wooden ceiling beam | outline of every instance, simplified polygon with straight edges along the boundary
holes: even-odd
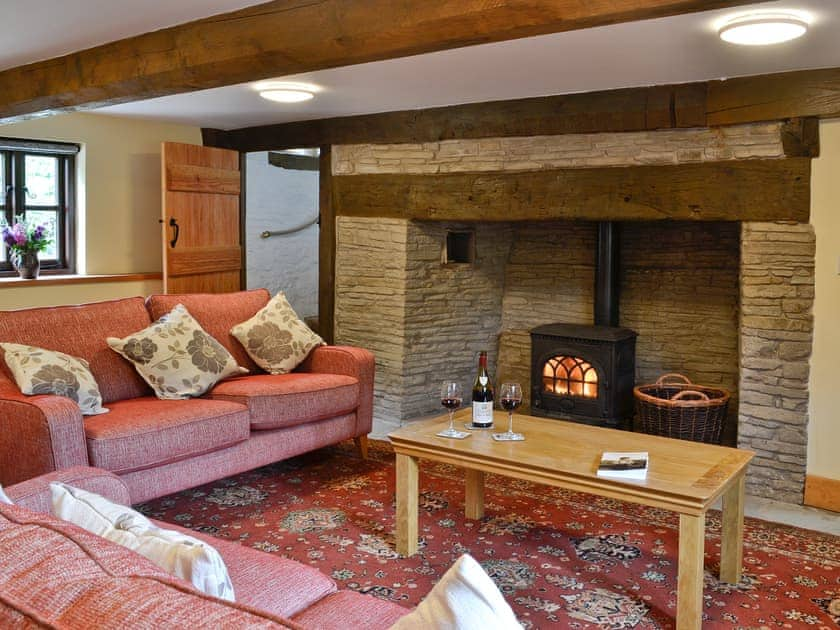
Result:
[[[587,220],[625,220],[784,221],[809,222],[811,158],[752,160],[650,166],[550,169],[537,171],[419,175],[358,175],[332,178],[332,202],[336,216],[377,217],[447,221],[534,221],[564,219]]]
[[[112,42],[82,51],[0,72],[0,121],[9,122],[43,112],[75,110],[330,68],[558,32],[748,4],[753,0],[612,0],[608,2],[582,2],[578,0],[402,0],[276,0],[255,6]]]
[[[660,129],[715,126],[806,117],[840,117],[840,68],[792,72],[714,81],[467,104],[420,110],[411,110],[252,127],[226,131],[203,129],[204,144],[243,151],[277,150],[330,144],[434,142],[447,139],[636,131]],[[810,135],[797,150],[792,136],[789,156],[818,155],[814,121],[798,129],[788,128],[788,133]]]
[[[205,145],[248,151],[259,151],[333,144],[430,142],[460,138],[500,137],[617,131],[633,131],[677,127],[705,126],[706,83],[623,89],[582,94],[542,97],[468,104],[418,110],[411,110],[251,127],[228,131],[202,129]]]

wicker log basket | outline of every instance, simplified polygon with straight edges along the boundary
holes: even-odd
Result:
[[[727,414],[730,393],[724,389],[693,384],[688,378],[680,374],[664,374],[653,384],[634,387],[634,393],[641,430],[645,433],[662,436],[716,444],[720,444],[723,424]]]

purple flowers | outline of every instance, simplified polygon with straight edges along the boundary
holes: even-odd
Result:
[[[31,226],[21,217],[16,217],[16,222],[12,225],[2,225],[2,239],[5,245],[10,248],[13,254],[19,254],[43,251],[50,245],[52,241],[49,237],[47,227],[42,224]]]

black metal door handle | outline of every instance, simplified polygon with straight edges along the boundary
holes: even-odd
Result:
[[[170,242],[171,249],[175,247],[179,237],[180,228],[177,222],[177,219],[173,217],[174,218],[170,218],[169,225],[175,228],[175,232],[173,237]]]

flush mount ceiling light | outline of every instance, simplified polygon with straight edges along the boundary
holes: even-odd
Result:
[[[756,46],[777,44],[797,38],[805,34],[809,24],[807,17],[800,13],[788,12],[775,12],[771,13],[750,13],[738,15],[727,20],[719,27],[719,36],[726,42],[742,45]]]
[[[309,84],[272,81],[258,83],[254,87],[262,98],[276,102],[285,103],[297,103],[311,100],[320,89],[316,86]]]

